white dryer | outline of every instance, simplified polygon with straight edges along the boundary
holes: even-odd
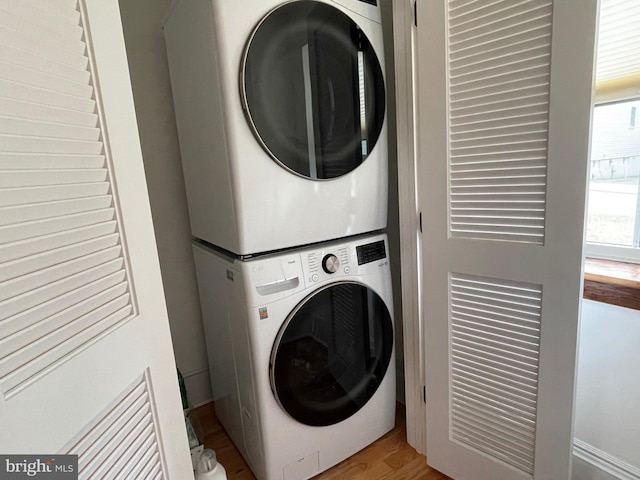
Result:
[[[216,412],[223,425],[259,480],[305,480],[325,470],[357,452],[393,428],[395,417],[395,372],[391,285],[386,234],[358,237],[347,242],[333,242],[244,261],[232,259],[197,243],[194,249]]]
[[[194,236],[241,256],[293,247],[377,230],[387,227],[387,137],[382,26],[377,0],[298,0],[283,3],[279,0],[175,0],[164,22],[164,29],[192,230]]]

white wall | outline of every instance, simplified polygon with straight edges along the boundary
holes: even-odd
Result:
[[[120,6],[147,181],[174,349],[178,367],[184,375],[190,402],[195,406],[211,400],[211,391],[196,280],[191,248],[191,236],[176,128],[164,40],[161,27],[161,19],[170,4],[170,0],[121,0]]]
[[[575,410],[575,437],[598,450],[640,470],[640,311],[623,308],[593,301],[584,300],[581,322],[576,403]],[[582,465],[580,480],[589,480],[601,477],[587,476]]]

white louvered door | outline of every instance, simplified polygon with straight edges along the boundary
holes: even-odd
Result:
[[[117,0],[0,0],[0,452],[30,454],[78,453],[80,478],[149,478],[186,479],[192,475],[140,149]]]
[[[594,55],[597,0],[427,0],[418,2],[418,105],[419,125],[418,190],[423,219],[422,245],[427,427],[427,463],[457,480],[569,479],[572,448],[572,416],[578,320],[581,300],[583,231]]]

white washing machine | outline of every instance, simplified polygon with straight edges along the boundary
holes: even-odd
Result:
[[[197,243],[194,249],[216,413],[228,433],[259,480],[305,480],[325,470],[357,452],[393,428],[395,417],[395,372],[391,285],[386,234],[358,237],[349,241],[324,243],[312,247],[263,256],[245,261],[230,258]]]
[[[383,229],[387,220],[387,137],[382,28],[378,0],[298,0],[283,3],[279,0],[176,0],[165,20],[164,29],[192,230],[194,236],[241,256],[298,246]]]

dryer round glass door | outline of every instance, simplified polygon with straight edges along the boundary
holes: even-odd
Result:
[[[241,86],[243,103],[249,122],[262,146],[283,167],[299,175],[316,180],[334,178],[349,173],[366,160],[379,138],[384,119],[385,105],[385,92],[382,70],[373,47],[364,33],[352,19],[337,8],[317,1],[300,0],[287,3],[271,11],[256,27],[246,49],[241,70]]]
[[[375,292],[361,284],[349,282],[341,282],[329,286],[314,293],[301,302],[286,320],[277,338],[272,352],[270,370],[272,388],[280,406],[292,417],[303,424],[314,426],[332,425],[347,419],[363,407],[374,394],[383,380],[391,359],[393,344],[393,330],[391,317],[385,303]]]

